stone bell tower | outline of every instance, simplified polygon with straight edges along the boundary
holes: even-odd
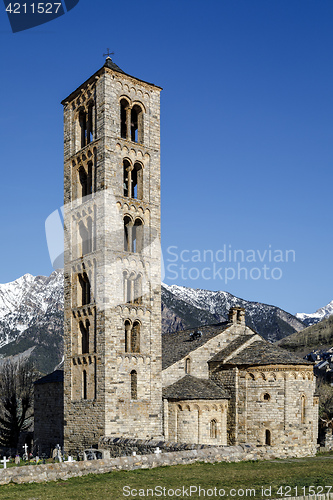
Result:
[[[143,438],[162,437],[160,244],[160,94],[161,88],[126,74],[108,57],[102,67],[64,100],[64,215],[65,237],[64,414],[64,446],[68,453],[96,444],[101,436]]]

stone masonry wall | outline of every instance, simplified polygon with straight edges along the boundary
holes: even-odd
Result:
[[[274,449],[271,447],[257,447],[240,445],[231,447],[214,447],[148,455],[119,457],[111,459],[65,463],[9,468],[1,471],[0,478],[0,485],[12,483],[42,483],[48,481],[66,480],[72,477],[78,477],[93,473],[96,474],[110,472],[117,470],[126,470],[145,469],[163,466],[168,466],[182,464],[189,464],[197,462],[215,463],[216,462],[236,462],[248,460],[271,460],[277,458],[302,457],[309,456],[308,451],[302,448],[291,450],[286,448]]]
[[[238,408],[237,404],[238,398],[238,370],[237,366],[232,368],[223,370],[216,372],[213,369],[210,375],[212,380],[215,381],[223,386],[229,395],[230,399],[228,404],[227,423],[228,444],[231,445],[237,443],[237,433],[238,429],[237,424],[237,412]]]
[[[315,381],[312,366],[297,365],[293,366],[283,365],[274,366],[266,365],[246,369],[213,367],[211,374],[212,379],[223,384],[230,394],[228,418],[228,432],[229,444],[241,444],[262,445],[269,444],[274,447],[287,446],[291,448],[307,447],[310,454],[314,453],[317,447],[318,400],[314,397]],[[302,398],[304,406],[302,411]]]
[[[176,401],[168,403],[168,414],[164,415],[164,419],[168,418],[168,434],[167,439],[181,443],[197,443],[209,445],[227,445],[227,413],[228,401],[214,400],[193,400],[189,401]],[[212,421],[216,422],[216,428],[215,433],[212,427]]]
[[[182,378],[185,374],[185,362],[186,358],[190,358],[191,362],[191,369],[190,374],[196,377],[205,379],[209,379],[209,370],[208,361],[216,354],[223,349],[239,335],[253,335],[254,331],[245,326],[238,324],[230,324],[230,327],[225,330],[221,334],[217,335],[198,348],[194,350],[187,356],[168,367],[162,371],[162,383],[163,387],[170,385]]]
[[[63,447],[63,381],[51,383],[41,384],[35,384],[34,389],[34,444],[36,451],[40,455],[44,453],[49,457],[52,450],[58,444]]]

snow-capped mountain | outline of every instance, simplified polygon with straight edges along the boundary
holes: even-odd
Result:
[[[310,326],[317,323],[330,316],[333,314],[333,301],[330,302],[330,303],[311,314],[303,313],[297,313],[296,316],[299,320],[303,322],[306,326]]]
[[[273,342],[294,332],[304,329],[304,324],[293,315],[275,306],[265,304],[261,303],[248,301],[238,298],[227,292],[223,291],[213,291],[189,288],[176,285],[167,285],[163,284],[164,292],[162,287],[162,299],[165,304],[167,301],[165,295],[166,290],[171,294],[174,300],[185,303],[199,311],[211,314],[211,323],[215,317],[215,321],[221,321],[227,318],[230,307],[237,306],[244,307],[246,311],[246,323],[265,338]],[[196,317],[198,313],[192,316]]]
[[[0,284],[0,347],[14,341],[28,329],[37,323],[42,319],[57,311],[63,311],[63,272],[60,270],[52,273],[50,277],[40,276],[35,277],[29,274],[27,274],[10,283],[4,284]]]
[[[63,353],[63,271],[59,270],[52,273],[50,277],[25,275],[11,283],[0,285],[0,357],[18,354],[29,351],[38,368],[45,373],[52,371],[61,361]],[[222,291],[213,291],[187,288],[175,285],[162,285],[162,329],[164,333],[223,321],[227,318],[229,308],[236,305],[244,307],[246,311],[246,323],[269,341],[275,341],[304,328],[304,324],[294,316],[274,306],[253,302],[249,302]]]

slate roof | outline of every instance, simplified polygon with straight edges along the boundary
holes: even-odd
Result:
[[[184,400],[205,399],[229,399],[230,397],[226,391],[212,381],[198,378],[190,375],[186,375],[181,379],[177,381],[173,384],[164,388],[163,391],[163,398],[170,399]]]
[[[280,364],[286,365],[312,365],[312,363],[296,356],[293,354],[281,348],[274,346],[262,338],[258,335],[259,339],[254,341],[254,342],[227,360],[225,364],[236,365],[246,365],[250,366],[257,365]],[[209,361],[220,361],[224,362],[223,351],[219,352]]]
[[[123,73],[125,74],[123,70],[122,70],[114,63],[110,57],[108,57],[105,62],[104,67],[106,67],[113,70],[118,72]]]
[[[178,361],[194,350],[203,345],[209,340],[213,338],[230,327],[233,323],[226,322],[216,324],[198,327],[171,333],[166,333],[162,335],[162,369],[164,369]],[[195,340],[190,340],[190,334],[199,330],[202,332],[202,336]]]
[[[126,73],[120,68],[108,57],[105,62],[103,66],[91,76],[75,90],[71,94],[61,101],[61,104],[65,105],[69,101],[75,98],[77,94],[81,92],[81,88],[85,87],[85,85],[93,81],[95,78],[97,76],[103,72],[103,68],[108,68],[114,71],[118,72],[135,79],[136,80],[147,84],[162,90],[162,88],[154,84],[145,81],[133,76]]]
[[[39,384],[52,383],[59,382],[63,382],[64,377],[64,373],[63,370],[57,370],[39,379],[35,382],[35,385]]]
[[[240,335],[235,339],[228,344],[225,348],[220,351],[209,360],[210,361],[222,361],[222,362],[236,350],[240,347],[250,339],[259,334],[254,334],[252,335]]]

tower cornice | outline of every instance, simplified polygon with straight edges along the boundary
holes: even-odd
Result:
[[[162,90],[162,88],[152,83],[147,82],[124,72],[117,66],[113,62],[111,68],[107,63],[108,59],[105,64],[88,79],[83,83],[67,97],[60,103],[65,106],[67,105],[79,95],[84,88],[91,84],[102,75],[107,73],[110,74],[114,74],[122,78],[127,77],[130,81],[142,83],[146,86],[151,87],[160,91]]]

